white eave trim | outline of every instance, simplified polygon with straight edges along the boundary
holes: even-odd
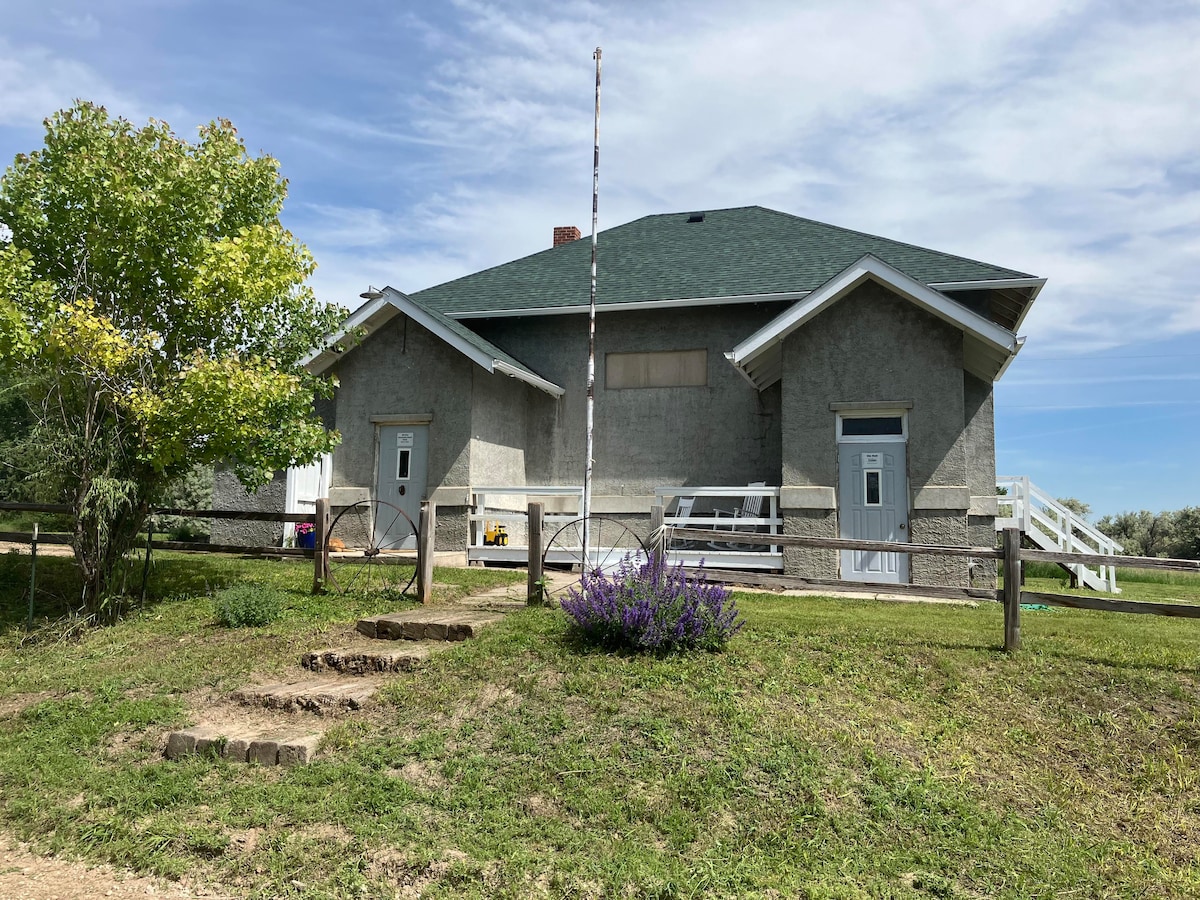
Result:
[[[754,381],[760,390],[774,381],[754,380],[750,373],[759,358],[772,351],[778,353],[782,340],[835,302],[866,281],[873,280],[971,335],[1010,358],[1018,351],[1020,345],[1015,334],[974,312],[937,290],[914,279],[871,254],[867,254],[760,329],[725,355],[731,363]]]
[[[387,286],[383,297],[370,301],[348,317],[340,330],[328,338],[324,349],[312,352],[301,362],[314,374],[319,374],[329,368],[342,354],[330,348],[390,305],[395,311],[384,320],[389,321],[396,313],[402,313],[488,372],[506,375],[531,385],[557,398],[565,394],[565,389],[528,371],[496,358],[477,347],[449,328],[443,322],[420,307],[400,291]]]
[[[523,381],[557,398],[563,396],[565,392],[564,388],[531,373],[517,368],[502,360],[492,360],[492,371],[507,375]]]
[[[990,289],[995,290],[1017,288],[1034,288],[1038,290],[1047,282],[1045,278],[1030,277],[1001,279],[949,282],[931,282],[929,286],[943,291],[952,290],[983,290]]]

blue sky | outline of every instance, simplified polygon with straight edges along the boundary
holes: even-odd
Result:
[[[135,0],[0,2],[0,161],[40,146],[43,117],[83,96],[135,121],[155,116],[185,134],[218,115],[234,120],[252,151],[276,155],[292,187],[285,221],[318,258],[317,295],[350,306],[369,282],[412,291],[547,247],[554,224],[590,225],[593,47],[604,47],[601,186],[601,228],[649,213],[758,204],[1023,270],[1050,279],[1023,329],[1027,346],[997,389],[997,463],[1002,474],[1027,474],[1052,494],[1079,496],[1101,513],[1200,504],[1200,54],[1200,5],[1194,2],[1097,2],[1048,0],[868,2],[475,2],[428,3]]]

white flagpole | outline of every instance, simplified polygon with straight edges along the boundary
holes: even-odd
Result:
[[[594,131],[594,154],[592,216],[588,354],[586,388],[586,418],[585,469],[582,508],[583,521],[581,574],[588,571],[590,559],[590,525],[593,460],[593,434],[595,379],[595,332],[597,277],[597,239],[598,217],[600,91],[601,83],[601,48],[597,47],[594,53],[596,68]]]

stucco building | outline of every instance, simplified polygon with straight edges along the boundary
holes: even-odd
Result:
[[[996,510],[993,387],[1023,345],[1016,333],[1045,280],[1025,273],[755,207],[648,216],[601,233],[596,344],[594,512],[643,522],[662,486],[733,486],[763,483],[773,488],[784,533],[978,545],[993,543]],[[366,498],[387,498],[413,509],[425,497],[438,503],[440,550],[467,546],[473,493],[479,485],[579,485],[583,472],[590,242],[561,227],[551,249],[409,295],[389,287],[357,309],[331,347],[312,354],[309,369],[338,376],[340,387],[319,412],[343,437],[326,468],[325,487],[335,509]],[[781,556],[786,572],[877,581],[966,582],[965,559],[790,550]]]

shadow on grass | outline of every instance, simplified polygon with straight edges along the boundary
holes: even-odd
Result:
[[[121,601],[122,615],[151,607],[166,599],[207,594],[236,582],[244,577],[238,560],[200,557],[186,558],[160,556],[155,554],[149,569],[144,600],[142,588],[144,561],[140,556],[130,557],[116,573],[113,582],[118,587],[124,586]],[[57,621],[79,614],[83,584],[78,567],[72,557],[54,556],[38,556],[36,562],[36,582],[32,614],[35,626]],[[30,616],[29,594],[33,559],[28,553],[10,552],[0,555],[0,631],[24,627]]]

